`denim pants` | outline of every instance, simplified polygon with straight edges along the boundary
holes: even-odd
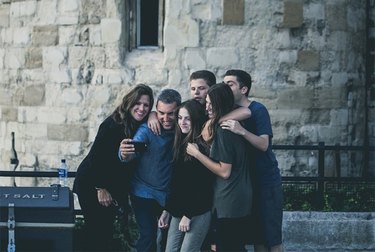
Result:
[[[157,247],[156,245],[158,229],[158,219],[160,216],[162,211],[162,207],[158,203],[157,201],[153,199],[143,198],[131,195],[131,201],[140,234],[139,240],[137,241],[136,248],[138,252],[156,251]]]
[[[211,212],[209,211],[201,215],[192,217],[190,224],[190,230],[187,232],[183,232],[179,230],[180,217],[172,217],[168,233],[167,245],[166,246],[166,251],[171,252],[180,252],[200,251],[204,240],[206,236],[210,226],[211,216]]]

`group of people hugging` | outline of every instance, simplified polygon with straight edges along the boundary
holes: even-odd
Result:
[[[222,82],[216,84],[216,77],[212,72],[205,70],[196,71],[191,74],[189,79],[191,99],[181,102],[181,95],[175,89],[162,89],[157,98],[154,112],[153,90],[145,84],[138,84],[123,97],[122,102],[101,124],[90,151],[78,167],[73,190],[77,194],[84,217],[87,238],[88,250],[110,251],[113,234],[113,222],[118,214],[128,215],[130,206],[134,213],[139,232],[139,238],[136,243],[136,251],[246,251],[246,245],[254,245],[254,251],[282,251],[282,188],[280,172],[276,158],[272,150],[272,129],[269,113],[264,105],[248,98],[252,83],[250,74],[242,70],[233,69],[226,72]],[[139,141],[145,148],[137,149]]]

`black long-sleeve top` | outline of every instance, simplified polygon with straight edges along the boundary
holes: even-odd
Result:
[[[111,116],[102,121],[93,144],[90,151],[78,167],[73,189],[78,195],[87,193],[87,192],[92,190],[94,187],[105,188],[111,193],[112,197],[118,201],[124,200],[127,194],[131,176],[134,169],[134,162],[124,164],[119,160],[118,153],[120,143],[125,137],[124,130],[124,126],[115,122]]]
[[[173,164],[173,168],[171,186],[171,192],[166,205],[166,209],[175,217],[181,217],[185,216],[190,219],[195,216],[200,215],[212,209],[214,174],[193,157],[192,156],[190,160],[184,161],[183,158]]]

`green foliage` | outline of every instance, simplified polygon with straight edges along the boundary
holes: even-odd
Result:
[[[358,184],[352,183],[332,184],[328,187],[326,185],[323,195],[323,206],[319,208],[319,196],[314,184],[299,184],[283,184],[284,202],[284,210],[289,211],[329,211],[352,212],[356,212],[375,211],[375,203],[374,184],[368,183],[362,183]]]
[[[128,219],[126,220],[122,218],[116,218],[114,222],[113,248],[113,251],[131,252],[135,252],[134,244],[137,239],[139,234],[134,215],[130,214]],[[82,243],[84,242],[84,231],[85,223],[83,217],[79,217],[75,219],[74,240],[74,251],[80,251],[84,247]]]
[[[135,251],[134,247],[135,243],[135,242],[138,238],[139,234],[138,228],[133,214],[129,215],[128,220],[126,221],[120,218],[116,218],[114,225],[115,232],[114,233],[114,238],[117,249],[121,250],[122,251],[130,251],[128,252]]]
[[[315,208],[313,203],[315,202],[316,194],[313,187],[310,186],[305,184],[303,186],[300,184],[284,184],[283,186],[284,206],[284,210],[289,211],[309,211],[317,209]]]

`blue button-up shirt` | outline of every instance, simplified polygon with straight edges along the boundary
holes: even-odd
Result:
[[[148,127],[146,123],[144,123],[138,129],[133,139],[135,141],[145,142],[147,145],[147,150],[143,153],[138,153],[137,156],[139,163],[131,182],[131,193],[137,197],[156,199],[161,206],[165,206],[166,198],[169,193],[171,174],[172,170],[171,166],[173,155],[172,151],[174,135],[174,130],[166,130],[162,129],[161,135],[155,135]]]

